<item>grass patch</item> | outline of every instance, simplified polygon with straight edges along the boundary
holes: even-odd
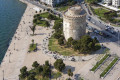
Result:
[[[41,12],[40,17],[50,19],[52,20],[56,20],[60,19],[56,16],[48,12],[44,12],[46,13],[42,13]]]
[[[91,70],[91,71],[95,71],[104,61],[109,55],[110,54],[106,54],[100,61],[96,63],[96,64]]]
[[[57,9],[57,10],[61,11],[65,11],[70,7],[68,6],[63,6],[58,8]]]
[[[49,41],[49,50],[56,52],[57,52],[62,55],[67,56],[76,55],[78,53],[75,51],[71,48],[65,48],[65,47],[58,44],[58,40],[53,37],[51,37]]]
[[[111,69],[113,65],[117,62],[118,58],[115,58],[108,66],[100,75],[100,77],[104,77],[107,72]]]
[[[46,13],[42,13],[41,12],[40,17],[47,18],[48,18],[49,14],[48,12],[44,12]]]
[[[103,18],[104,18],[104,13],[109,12],[108,10],[101,8],[97,8],[99,9],[93,9],[94,13],[99,16]]]
[[[36,20],[36,22],[34,22],[34,25],[45,26],[43,27],[48,27],[49,23],[48,21],[44,20]]]
[[[37,44],[30,44],[29,51],[29,52],[34,51],[37,49]]]
[[[46,20],[43,18],[46,18],[50,20],[60,20],[60,18],[50,13],[47,12],[43,13],[34,15],[34,20],[33,21],[34,25],[44,26],[45,27],[49,27],[50,23]]]

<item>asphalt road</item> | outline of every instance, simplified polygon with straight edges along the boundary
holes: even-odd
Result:
[[[25,0],[28,2],[39,7],[43,9],[47,9],[49,8],[41,4],[37,1]],[[61,18],[62,17],[62,13],[52,8],[50,9],[56,14],[60,14]]]
[[[119,44],[120,46],[120,39],[119,41],[120,37],[120,31],[117,29],[112,29],[108,31],[106,31],[106,29],[107,27],[114,28],[114,27],[102,21],[95,16],[91,15],[91,14],[88,9],[87,6],[88,5],[82,4],[81,3],[82,8],[87,12],[87,16],[86,17],[87,21],[91,22],[91,23],[101,29],[100,31],[101,31],[108,35],[113,36],[111,38],[107,38],[112,42],[114,42],[118,45]],[[111,31],[115,32],[115,34],[112,34]]]

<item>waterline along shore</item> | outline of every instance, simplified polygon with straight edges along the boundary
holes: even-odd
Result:
[[[16,30],[16,31],[12,39],[11,44],[10,44],[8,49],[4,57],[2,63],[1,61],[0,70],[0,80],[19,80],[19,77],[18,77],[20,69],[21,68],[23,63],[28,50],[29,45],[30,41],[30,34],[32,33],[29,27],[30,26],[32,25],[33,17],[35,13],[35,10],[33,10],[34,5],[31,4],[24,1],[25,0],[19,0],[22,1],[22,2],[27,4],[27,7],[22,17],[17,29]]]

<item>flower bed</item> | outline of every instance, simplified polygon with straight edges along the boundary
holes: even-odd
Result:
[[[118,57],[114,59],[108,66],[100,75],[100,77],[104,77],[106,74],[114,65],[118,60]]]
[[[100,61],[96,63],[96,64],[91,70],[91,71],[95,71],[105,60],[109,57],[109,54],[106,54]]]

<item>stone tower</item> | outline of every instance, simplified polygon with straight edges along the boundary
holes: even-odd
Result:
[[[86,31],[86,13],[80,6],[76,5],[76,6],[71,7],[66,11],[64,12],[63,17],[63,32],[66,40],[69,40],[67,39],[71,37],[75,40],[79,40],[81,36],[85,35]]]

